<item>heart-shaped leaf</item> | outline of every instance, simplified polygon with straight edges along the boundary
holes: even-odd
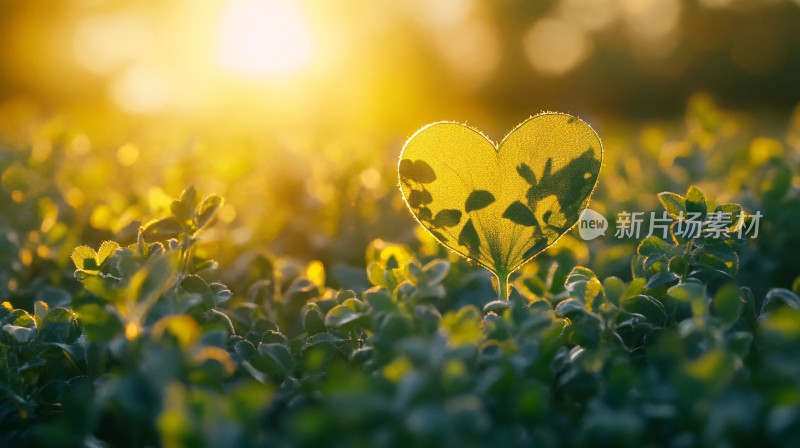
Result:
[[[509,274],[553,243],[576,223],[588,203],[598,177],[602,161],[602,146],[599,138],[592,128],[580,119],[561,113],[543,113],[526,120],[496,145],[478,131],[459,123],[441,122],[426,126],[409,139],[402,151],[399,164],[400,187],[408,206],[419,222],[447,247],[487,268],[499,277],[501,294],[507,296],[506,280]]]

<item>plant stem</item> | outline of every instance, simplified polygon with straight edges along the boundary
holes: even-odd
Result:
[[[498,300],[503,301],[507,301],[509,298],[509,286],[508,284],[509,274],[504,272],[497,272],[498,292]]]

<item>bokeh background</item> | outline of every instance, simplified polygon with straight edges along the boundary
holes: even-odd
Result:
[[[396,178],[396,161],[404,140],[429,121],[452,120],[473,125],[497,140],[520,121],[544,109],[574,113],[593,125],[605,142],[606,161],[593,207],[612,216],[623,209],[657,210],[655,193],[666,190],[682,192],[694,182],[719,201],[740,200],[759,186],[751,171],[774,155],[797,162],[800,116],[795,110],[800,97],[800,0],[581,0],[517,1],[437,0],[387,1],[212,0],[204,1],[3,0],[0,4],[0,138],[4,147],[2,180],[6,213],[14,216],[13,207],[33,204],[45,218],[26,233],[17,228],[30,247],[25,256],[12,256],[22,271],[39,257],[66,265],[71,248],[80,243],[96,244],[105,239],[133,243],[139,224],[168,214],[170,200],[188,186],[227,198],[215,228],[205,236],[207,250],[229,266],[244,249],[263,250],[304,259],[319,259],[343,276],[362,271],[364,248],[372,238],[419,244],[419,231],[401,201]],[[599,274],[630,276],[626,255],[633,249],[610,244],[592,263]],[[71,228],[62,241],[41,242],[58,224]],[[590,251],[583,245],[573,245],[580,262],[587,262]],[[26,281],[2,287],[12,292]]]
[[[336,2],[289,0],[138,1],[5,1],[0,6],[3,63],[0,72],[0,91],[4,99],[25,98],[46,109],[66,113],[75,123],[92,131],[123,132],[133,123],[176,122],[198,129],[262,134],[273,132],[367,132],[379,130],[404,135],[428,121],[445,118],[468,121],[502,133],[512,121],[543,108],[567,109],[584,115],[611,113],[628,117],[655,117],[682,112],[687,96],[698,90],[708,91],[729,106],[789,110],[798,101],[800,64],[800,2],[787,0],[564,0],[480,2],[476,0]]]

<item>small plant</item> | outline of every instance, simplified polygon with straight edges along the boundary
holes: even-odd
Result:
[[[602,161],[602,145],[598,136],[588,124],[570,115],[550,112],[537,115],[521,123],[498,144],[492,142],[479,132],[464,125],[448,122],[434,123],[423,128],[408,140],[400,156],[399,169],[400,186],[406,203],[418,221],[445,246],[488,269],[497,277],[498,301],[508,301],[508,276],[530,259],[554,243],[576,223],[588,203],[597,181]]]

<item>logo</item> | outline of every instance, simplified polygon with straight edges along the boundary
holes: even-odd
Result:
[[[588,241],[596,238],[601,235],[605,235],[606,231],[608,228],[608,221],[603,215],[593,210],[586,208],[581,215],[579,222],[579,234],[582,239]]]

